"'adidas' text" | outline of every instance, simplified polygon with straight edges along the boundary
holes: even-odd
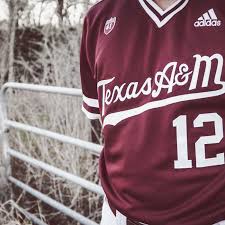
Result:
[[[209,10],[200,17],[198,19],[194,24],[195,27],[216,27],[221,26],[222,23],[220,19],[219,21],[216,15],[214,10],[212,9],[211,9]]]
[[[214,26],[221,26],[221,21],[217,20],[209,20],[207,21],[196,21],[194,25],[195,27],[199,27]]]

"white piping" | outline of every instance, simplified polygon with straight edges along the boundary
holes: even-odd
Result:
[[[185,7],[189,1],[190,0],[187,0],[179,7],[174,11],[172,12],[166,17],[161,21],[159,19],[145,3],[144,0],[139,0],[139,2],[148,15],[149,15],[159,28],[163,27],[170,19]]]
[[[167,13],[168,12],[173,8],[179,4],[182,0],[179,0],[175,2],[169,7],[165,10],[164,10],[157,5],[154,1],[150,0],[145,0],[161,15],[161,16]]]
[[[83,100],[88,106],[92,107],[99,108],[99,103],[97,99],[88,98],[88,97],[83,94]]]
[[[93,113],[89,112],[85,109],[83,105],[82,106],[82,110],[87,117],[91,120],[100,119],[100,117],[101,119],[100,114]]]

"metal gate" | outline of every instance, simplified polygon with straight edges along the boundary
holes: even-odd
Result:
[[[4,161],[7,173],[7,177],[8,181],[49,205],[54,208],[84,225],[98,225],[97,223],[87,218],[75,211],[69,208],[55,200],[40,192],[34,189],[26,184],[11,176],[10,171],[10,157],[13,157],[28,163],[33,166],[44,170],[50,173],[61,177],[72,182],[81,186],[89,191],[96,193],[100,195],[104,195],[102,187],[98,185],[73,174],[67,172],[43,162],[25,155],[9,147],[7,135],[7,131],[11,128],[17,129],[43,136],[65,143],[67,143],[81,147],[86,150],[96,155],[100,154],[102,147],[101,145],[96,144],[79,139],[57,133],[44,129],[13,121],[7,118],[7,103],[6,92],[9,88],[29,91],[56,94],[67,95],[72,96],[81,97],[82,93],[80,89],[58,87],[52,86],[36,85],[30,84],[16,83],[10,82],[3,85],[1,89],[0,98],[0,137],[1,145],[3,149],[4,156]],[[22,208],[12,201],[12,205],[26,216],[35,223],[39,225],[48,225],[42,221]]]

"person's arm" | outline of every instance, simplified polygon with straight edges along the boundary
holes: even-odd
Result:
[[[85,17],[83,27],[82,37],[81,41],[80,52],[80,74],[81,82],[83,97],[82,110],[89,119],[94,120],[92,119],[97,119],[101,120],[99,108],[98,96],[97,91],[97,83],[94,71],[95,51],[95,41],[94,36],[95,34],[90,31],[90,27],[89,22],[87,17]]]

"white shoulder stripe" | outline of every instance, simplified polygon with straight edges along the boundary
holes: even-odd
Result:
[[[99,108],[99,104],[98,99],[94,99],[86,97],[83,93],[83,100],[88,106],[92,107]]]
[[[199,16],[198,21],[204,21],[202,20],[206,21],[213,20],[218,20],[218,19],[213,8],[209,10],[200,17]]]
[[[100,116],[100,114],[97,114],[89,112],[82,106],[82,110],[87,117],[88,118],[92,120],[98,119],[102,118]]]

